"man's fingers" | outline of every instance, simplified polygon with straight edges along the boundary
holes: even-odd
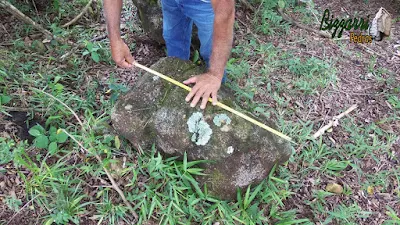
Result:
[[[194,95],[195,95],[199,88],[198,84],[197,86],[196,84],[189,93],[185,99],[187,102],[191,100]]]
[[[203,90],[199,90],[194,97],[190,105],[191,107],[195,107],[200,99],[203,95],[205,92]]]
[[[197,76],[193,76],[195,77],[192,77],[182,82],[185,84],[189,84],[198,82],[197,81]]]
[[[218,103],[217,98],[217,92],[213,92],[212,95],[212,104],[215,105]]]
[[[124,61],[121,62],[117,65],[123,68],[131,68],[132,66],[132,64],[130,64],[124,60]]]
[[[207,92],[203,94],[202,98],[202,102],[200,107],[201,109],[205,109],[208,101],[209,96],[210,98],[211,92]]]
[[[130,53],[126,56],[126,60],[129,64],[133,64],[135,60],[134,59],[133,57]]]

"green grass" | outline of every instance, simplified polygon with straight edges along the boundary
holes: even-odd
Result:
[[[375,166],[380,166],[381,155],[395,159],[391,147],[399,137],[380,128],[380,123],[399,121],[399,112],[389,112],[384,120],[363,124],[351,117],[340,120],[340,131],[346,133],[348,139],[340,145],[332,145],[320,139],[312,141],[310,137],[318,128],[313,121],[297,119],[293,99],[302,98],[311,105],[323,90],[338,83],[336,64],[340,60],[305,56],[297,58],[294,51],[286,50],[268,43],[259,43],[256,38],[249,37],[249,42],[236,46],[228,65],[230,87],[235,93],[237,102],[251,113],[276,120],[278,128],[304,145],[293,155],[285,165],[275,168],[264,182],[238,193],[237,201],[227,202],[210,197],[206,190],[202,191],[193,177],[203,171],[197,167],[199,162],[190,162],[163,157],[154,151],[156,147],[139,151],[109,129],[110,113],[118,95],[127,91],[127,86],[114,73],[106,83],[88,76],[96,66],[112,64],[107,41],[93,43],[89,41],[95,32],[92,28],[77,26],[68,30],[59,28],[59,23],[72,8],[60,1],[55,13],[57,18],[50,22],[46,17],[38,20],[54,32],[83,44],[87,47],[81,50],[54,43],[44,52],[38,52],[37,48],[24,45],[23,36],[34,31],[31,27],[24,25],[17,27],[12,47],[1,51],[6,57],[0,56],[1,113],[7,116],[10,110],[1,106],[14,107],[21,106],[31,108],[28,112],[30,118],[40,118],[44,123],[29,130],[35,141],[31,144],[24,142],[18,142],[11,137],[0,137],[0,164],[8,163],[17,170],[27,197],[19,200],[16,196],[6,195],[3,202],[12,212],[17,212],[29,201],[28,209],[41,214],[40,221],[45,224],[77,224],[83,218],[91,218],[99,224],[117,224],[121,221],[129,222],[133,219],[129,209],[110,185],[103,168],[111,169],[113,177],[120,180],[124,194],[139,216],[139,224],[151,219],[160,224],[212,224],[217,221],[226,224],[310,224],[317,222],[324,224],[357,224],[360,218],[373,217],[375,212],[365,210],[351,198],[358,189],[366,193],[370,186],[383,193],[400,180],[400,170],[394,166],[375,173],[363,171],[363,159],[371,159]],[[263,4],[253,22],[258,35],[283,35],[290,29],[272,9],[277,1]],[[353,184],[344,184],[345,201],[331,204],[337,195],[325,191],[325,184],[330,178],[345,179],[350,175],[356,176],[358,187]],[[393,74],[387,79],[382,75],[387,73],[385,68],[375,68],[376,59],[372,58],[368,69],[377,81],[391,85],[396,85]],[[294,206],[290,207],[290,200],[309,186],[312,181],[312,193],[297,203],[311,210],[311,215],[306,216]],[[385,92],[385,97],[390,105],[397,110],[400,106],[397,87]],[[385,209],[388,219],[385,224],[397,224],[400,220],[396,211],[389,207]],[[63,102],[75,112],[84,123],[81,127],[72,112],[59,102]],[[96,161],[96,155],[103,159],[100,163]],[[310,110],[306,104],[302,110]],[[57,101],[43,92],[51,94]],[[67,58],[60,58],[68,52]],[[82,146],[89,151],[82,150]]]

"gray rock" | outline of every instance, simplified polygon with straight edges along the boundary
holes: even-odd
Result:
[[[137,9],[137,10],[142,27],[145,32],[148,33],[151,38],[159,43],[164,43],[164,40],[162,36],[162,28],[163,24],[162,19],[162,15],[161,4],[159,0],[132,0]]]
[[[237,188],[245,188],[250,184],[255,185],[267,177],[271,169],[275,164],[285,162],[289,157],[292,150],[289,143],[267,131],[243,119],[210,104],[203,112],[199,107],[192,108],[184,101],[188,92],[153,75],[146,73],[142,77],[137,85],[125,95],[120,97],[113,110],[112,117],[113,126],[120,134],[136,145],[140,145],[144,149],[150,149],[152,144],[156,143],[157,148],[167,155],[182,157],[185,151],[187,152],[188,160],[210,160],[214,162],[202,164],[207,176],[200,176],[196,178],[202,186],[206,182],[209,192],[213,195],[222,199],[235,199]],[[151,67],[157,71],[180,81],[205,71],[188,61],[184,61],[174,58],[163,58]],[[237,110],[232,99],[232,94],[223,87],[219,92],[221,102]],[[262,121],[268,125],[273,127],[270,122]],[[211,137],[207,138],[210,134],[209,128],[212,130]],[[204,116],[199,117],[198,111]]]

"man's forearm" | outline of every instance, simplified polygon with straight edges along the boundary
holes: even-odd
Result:
[[[211,57],[209,71],[217,76],[222,79],[227,61],[229,57],[232,46],[233,38],[233,27],[235,15],[234,0],[220,0],[214,7],[215,14],[214,21],[213,44]]]
[[[112,43],[119,40],[121,38],[120,31],[120,21],[122,6],[122,0],[105,0],[103,1],[104,7],[106,20],[108,33],[111,44]]]

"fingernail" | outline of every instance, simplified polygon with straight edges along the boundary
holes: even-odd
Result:
[[[189,98],[186,98],[185,100],[186,102],[189,101]]]
[[[192,107],[196,106],[194,104],[190,104],[191,108]]]

